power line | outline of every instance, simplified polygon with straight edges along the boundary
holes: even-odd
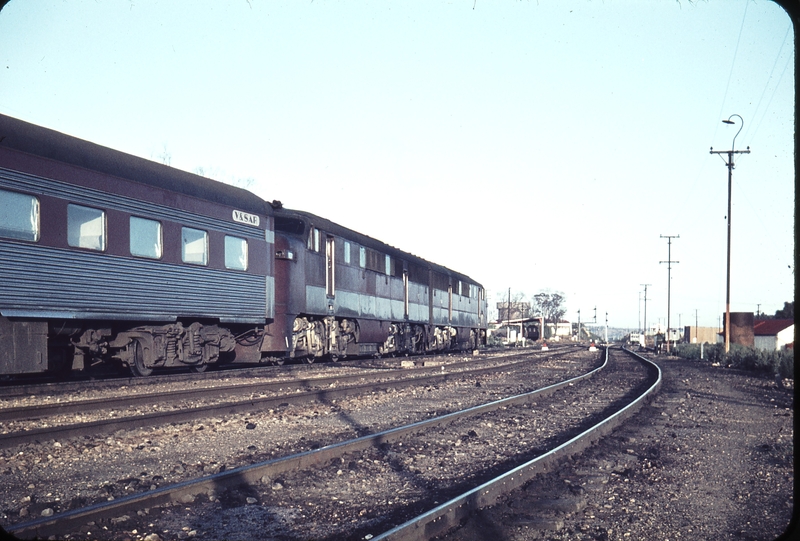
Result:
[[[738,52],[739,45],[741,40],[749,2],[745,1],[745,8],[735,48],[728,79],[726,85],[725,91],[718,116],[722,116],[722,111],[724,110],[731,79],[733,74]]]
[[[754,131],[752,136],[750,138],[750,142],[754,139],[756,134],[768,112],[772,101],[779,87],[783,77],[789,66],[792,59],[791,54],[787,59],[786,63],[782,72],[770,97],[770,99],[765,108],[764,114],[761,117]]]

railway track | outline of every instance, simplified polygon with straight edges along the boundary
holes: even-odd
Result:
[[[576,452],[605,433],[632,412],[644,391],[654,392],[658,384],[653,373],[635,361],[617,359],[585,374],[532,391],[296,454],[233,469],[14,526],[11,532],[22,537],[74,531],[79,535],[95,535],[130,526],[130,522],[155,520],[151,512],[166,524],[188,509],[194,524],[209,524],[213,515],[221,521],[205,530],[213,537],[231,537],[219,508],[242,508],[245,516],[275,515],[284,519],[270,521],[292,532],[298,521],[292,518],[304,517],[299,537],[342,538],[345,531],[355,539],[389,530],[380,537],[388,539],[426,538],[455,524],[463,512],[493,500],[502,486],[516,486],[562,456]],[[308,530],[314,517],[322,522],[321,530]],[[377,478],[377,486],[366,482]]]
[[[327,372],[333,372],[337,375],[347,370],[363,373],[374,371],[390,372],[399,369],[404,359],[423,366],[427,364],[445,364],[457,367],[495,360],[512,360],[518,356],[541,355],[546,356],[555,352],[561,354],[575,349],[571,344],[558,347],[551,347],[549,351],[525,350],[515,352],[483,353],[477,359],[463,360],[467,355],[452,354],[437,356],[423,356],[404,358],[389,358],[349,360],[332,363],[322,363],[276,366],[266,365],[233,367],[226,366],[200,373],[175,371],[153,375],[145,378],[110,374],[94,376],[82,376],[60,381],[38,378],[0,380],[0,401],[6,401],[21,397],[55,397],[76,392],[126,389],[133,391],[155,387],[159,385],[209,386],[234,379],[263,378],[294,380],[317,377]]]
[[[646,367],[648,377],[644,385],[639,385],[635,391],[626,397],[627,404],[619,404],[619,408],[609,414],[604,414],[580,432],[562,443],[532,458],[526,462],[467,491],[428,511],[423,513],[376,537],[374,541],[426,541],[458,526],[460,522],[475,510],[493,505],[499,498],[521,487],[538,474],[547,471],[555,466],[559,460],[578,453],[610,433],[632,416],[649,400],[657,393],[661,385],[661,371],[652,361],[626,350],[626,354],[633,356]]]
[[[503,358],[502,364],[470,361],[410,370],[405,369],[286,380],[249,382],[148,393],[137,393],[84,400],[69,400],[0,409],[0,424],[4,432],[0,437],[0,450],[27,443],[94,435],[158,425],[191,421],[216,415],[231,414],[292,404],[335,400],[348,396],[374,392],[387,386],[399,389],[415,386],[439,384],[465,377],[475,377],[505,369],[512,370],[533,359],[553,358],[565,355],[567,351],[532,356],[530,352]],[[49,420],[53,416],[92,412],[96,419],[62,424]],[[475,364],[485,365],[474,369]],[[156,406],[160,411],[151,411]],[[205,405],[195,405],[199,401]]]

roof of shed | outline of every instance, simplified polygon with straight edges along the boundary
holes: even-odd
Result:
[[[754,334],[764,336],[773,336],[795,324],[793,319],[767,319],[765,320],[756,320],[754,323]]]

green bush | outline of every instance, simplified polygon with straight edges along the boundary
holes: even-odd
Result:
[[[691,360],[700,360],[700,352],[701,350],[700,345],[694,344],[677,344],[674,350],[674,354],[679,357]]]
[[[767,351],[761,351],[731,343],[730,352],[725,354],[723,344],[705,344],[703,353],[704,361],[734,368],[773,375],[779,375],[785,378],[792,378],[794,373],[794,359],[793,350]],[[675,355],[691,360],[700,360],[700,346],[696,344],[680,344],[675,349]]]
[[[487,338],[487,346],[492,347],[502,347],[504,346],[503,342],[501,338],[495,334],[493,334]]]
[[[777,360],[778,374],[784,378],[794,378],[794,360],[793,349],[789,350],[783,350],[774,353],[780,358]]]
[[[724,355],[724,348],[722,344],[709,344],[707,343],[702,345],[702,352],[703,356],[702,360],[713,363],[718,361],[721,365]],[[692,360],[701,360],[701,345],[697,344],[678,344],[674,350],[676,356]]]

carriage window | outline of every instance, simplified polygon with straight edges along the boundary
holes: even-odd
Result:
[[[385,257],[385,274],[389,275],[393,274],[391,272],[391,258],[388,254]]]
[[[161,259],[163,250],[162,247],[162,227],[160,222],[153,220],[130,216],[130,251],[131,255],[155,259]]]
[[[247,270],[248,264],[248,244],[246,239],[229,236],[225,236],[225,268],[237,270]]]
[[[344,257],[344,263],[349,264],[350,264],[351,260],[351,246],[349,241],[344,241],[343,245]]]
[[[39,202],[36,197],[7,191],[0,189],[0,236],[20,240],[37,242],[39,238]]]
[[[359,254],[359,264],[361,268],[367,267],[366,266],[366,250],[364,247],[360,247]]]
[[[105,212],[101,210],[77,205],[69,204],[67,216],[68,220],[68,242],[69,246],[101,251],[106,249],[105,228]]]
[[[206,265],[208,261],[208,237],[206,231],[183,227],[182,230],[182,258],[183,262],[202,265]]]

